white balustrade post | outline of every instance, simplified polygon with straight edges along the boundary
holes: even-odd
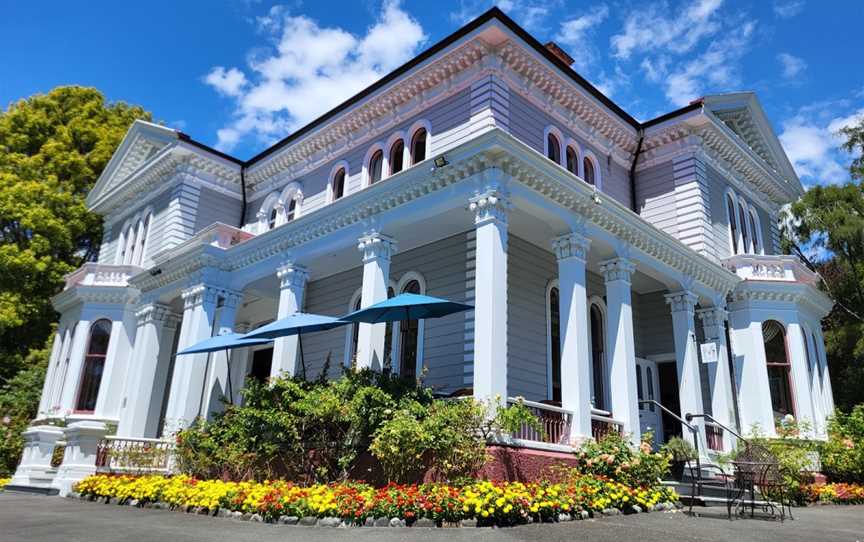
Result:
[[[107,433],[107,427],[101,422],[87,420],[72,423],[63,430],[66,443],[63,460],[52,483],[52,487],[56,488],[61,496],[65,496],[73,490],[74,484],[96,472],[96,461],[99,444]]]
[[[591,240],[576,231],[553,239],[552,246],[557,259],[560,300],[561,395],[563,408],[573,413],[570,438],[574,443],[591,438],[591,389],[588,314],[585,266],[587,259]]]
[[[680,416],[685,419],[687,413],[702,414],[703,410],[699,363],[696,349],[695,326],[695,306],[699,298],[691,292],[685,290],[672,293],[666,295],[666,301],[670,306],[672,315],[675,351],[679,391]],[[698,435],[700,452],[704,455],[706,441],[704,433],[704,424],[701,418],[697,418],[690,423],[698,428]],[[692,433],[685,427],[681,429],[684,437],[694,443]]]
[[[717,361],[707,364],[708,382],[711,395],[712,416],[720,423],[730,428],[734,428],[735,419],[732,383],[729,367],[728,348],[725,329],[725,323],[728,317],[728,313],[724,308],[715,306],[698,310],[697,314],[702,323],[703,334],[706,341],[715,343],[717,347]],[[736,438],[724,429],[723,434],[723,450],[731,451],[736,443]]]
[[[277,268],[277,276],[280,282],[280,294],[277,312],[277,319],[282,319],[303,309],[305,290],[309,275],[306,269],[292,262],[288,262]],[[298,337],[294,336],[278,338],[274,341],[273,360],[271,371],[271,377],[277,377],[281,375],[290,377],[295,375],[298,368]]]
[[[125,391],[125,403],[121,411],[117,431],[117,436],[130,437],[155,437],[158,430],[158,419],[162,401],[165,378],[158,379],[160,360],[169,361],[165,359],[170,353],[164,352],[165,343],[163,336],[167,329],[172,330],[176,323],[177,317],[167,305],[151,302],[140,306],[136,312],[138,325]]]
[[[618,257],[601,263],[601,270],[604,276],[606,288],[607,326],[607,350],[610,362],[610,380],[613,384],[610,391],[612,417],[622,422],[624,433],[628,435],[632,444],[638,445],[641,439],[637,386],[631,284],[631,278],[636,266],[627,259]]]
[[[391,259],[396,250],[396,241],[389,237],[378,232],[372,232],[360,238],[358,244],[358,250],[362,253],[363,273],[361,295],[361,309],[388,299],[388,292],[389,273]],[[359,326],[356,369],[370,368],[376,371],[380,371],[384,368],[385,362],[386,323],[370,324],[362,322]]]
[[[474,287],[475,291],[473,369],[473,394],[476,399],[487,402],[496,401],[506,405],[507,395],[507,365],[508,361],[507,334],[508,287],[507,283],[508,267],[508,219],[509,201],[503,193],[493,189],[477,195],[469,200],[469,210],[474,213],[476,238]]]

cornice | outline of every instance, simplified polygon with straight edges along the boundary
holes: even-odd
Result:
[[[52,298],[52,303],[56,311],[62,313],[79,304],[98,304],[127,305],[137,302],[139,295],[139,289],[132,287],[104,286],[94,286],[76,285],[64,290]]]
[[[783,302],[806,307],[816,314],[820,319],[826,316],[832,309],[834,304],[833,300],[817,288],[809,284],[797,282],[784,282],[752,281],[748,280],[740,282],[730,295],[733,303],[748,304],[754,302],[769,302],[774,303]]]

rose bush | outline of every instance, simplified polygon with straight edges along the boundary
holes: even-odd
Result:
[[[503,526],[557,519],[559,514],[596,513],[609,508],[625,510],[637,505],[648,511],[659,502],[675,502],[678,496],[671,490],[663,488],[634,488],[596,476],[571,476],[560,482],[545,481],[532,483],[477,481],[461,486],[437,483],[433,484],[390,485],[380,488],[357,482],[303,485],[282,481],[243,481],[199,480],[183,475],[171,477],[160,476],[94,475],[78,483],[75,490],[84,496],[116,498],[120,503],[135,499],[139,504],[161,501],[181,510],[204,509],[214,513],[217,508],[259,514],[267,521],[274,521],[283,516],[335,517],[352,524],[362,524],[369,517],[401,518],[410,523],[422,518],[430,519],[439,524],[455,522],[464,519],[476,519],[478,524]]]
[[[611,432],[596,441],[588,441],[576,452],[577,470],[581,473],[605,477],[633,487],[655,487],[669,470],[670,455],[662,451],[654,453],[650,443],[654,436],[650,433],[645,434],[638,448],[632,447],[629,441],[617,433]]]
[[[821,445],[820,453],[823,471],[832,481],[864,483],[864,404],[859,404],[853,408],[850,413],[836,412],[829,422],[828,433],[829,437],[828,441]]]

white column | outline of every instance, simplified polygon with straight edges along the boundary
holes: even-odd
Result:
[[[558,262],[561,364],[561,389],[562,407],[573,413],[570,438],[571,442],[578,442],[591,438],[591,404],[592,386],[590,368],[589,335],[585,266],[591,240],[576,231],[553,239],[552,246]]]
[[[730,306],[729,318],[732,343],[733,359],[735,363],[735,373],[739,404],[739,416],[742,434],[746,437],[757,427],[762,434],[774,437],[775,431],[772,402],[769,383],[761,321],[745,308],[737,310]]]
[[[163,395],[162,390],[166,383],[164,374],[159,379],[160,365],[171,363],[167,358],[171,353],[164,351],[167,341],[163,340],[163,335],[171,335],[176,326],[177,317],[167,305],[151,302],[140,306],[136,313],[138,327],[132,352],[124,396],[125,402],[121,412],[116,435],[126,437],[155,437],[158,431],[158,424]]]
[[[203,415],[209,418],[214,412],[221,412],[224,408],[224,402],[230,399],[228,385],[230,364],[229,359],[230,352],[221,350],[212,353],[207,378],[206,390],[203,400]],[[216,335],[223,335],[233,332],[237,312],[242,295],[239,291],[221,290],[219,294],[216,328]],[[232,378],[230,387],[232,396],[236,384]]]
[[[832,416],[834,412],[834,404],[833,393],[826,355],[824,337],[820,326],[816,331],[816,336],[818,357],[822,369],[820,373],[822,392],[823,410],[828,417]]]
[[[377,232],[373,232],[360,238],[357,246],[363,257],[363,273],[361,295],[361,309],[388,299],[388,292],[389,272],[392,255],[396,250],[396,242],[391,238]],[[385,361],[385,340],[387,323],[370,324],[361,323],[359,327],[356,369],[370,368],[376,371],[382,371]]]
[[[70,413],[75,410],[76,405],[79,383],[82,373],[84,359],[90,332],[90,327],[91,321],[83,319],[78,322],[75,332],[74,337],[71,342],[68,357],[68,364],[59,403],[61,412],[66,413]]]
[[[508,216],[509,202],[503,194],[493,189],[471,198],[468,209],[474,212],[476,237],[474,286],[475,290],[473,370],[473,396],[482,401],[498,401],[505,405],[507,397],[507,374],[508,352],[507,346],[508,270]]]
[[[826,418],[822,393],[821,374],[821,364],[819,358],[818,349],[814,333],[806,333],[804,338],[808,347],[809,358],[808,361],[808,377],[809,391],[815,419],[814,428],[814,436],[817,438],[823,438],[827,435]]]
[[[633,445],[638,445],[641,439],[637,387],[631,287],[631,278],[636,266],[624,257],[601,262],[601,270],[605,278],[607,315],[607,341],[606,350],[609,354],[611,387],[610,392],[612,417],[622,422],[624,434],[628,434]]]
[[[798,321],[787,324],[787,346],[791,364],[792,386],[792,391],[795,403],[796,420],[810,426],[810,430],[805,434],[812,436],[816,419],[810,393],[810,385],[808,373],[808,363],[803,328]]]
[[[277,276],[280,282],[280,295],[277,313],[277,319],[281,319],[302,310],[304,303],[305,290],[308,279],[308,273],[306,269],[292,262],[288,262],[277,268]],[[277,338],[274,342],[273,361],[271,368],[271,377],[277,377],[281,375],[290,377],[295,375],[298,369],[298,336]]]
[[[49,360],[42,392],[38,409],[37,417],[42,418],[46,416],[51,406],[51,395],[54,384],[58,376],[62,350],[63,336],[64,330],[58,328],[54,335],[51,354]]]
[[[699,414],[703,413],[703,408],[700,377],[699,363],[696,349],[694,312],[698,297],[691,292],[684,290],[665,295],[667,303],[671,306],[679,392],[680,415],[683,419],[688,413]],[[704,455],[705,449],[704,425],[701,419],[695,419],[691,424],[699,427],[699,444],[700,450]],[[692,434],[686,427],[682,432],[685,438],[692,441]]]
[[[122,310],[118,311],[120,318],[112,321],[109,343],[102,376],[94,412],[96,416],[108,419],[118,419],[124,394],[128,371],[137,324],[135,312],[131,306],[124,306]]]
[[[698,316],[702,323],[703,332],[706,342],[714,342],[717,346],[717,363],[707,363],[709,387],[711,394],[712,416],[720,423],[727,427],[735,429],[734,397],[732,391],[732,384],[728,358],[728,347],[724,325],[728,317],[727,311],[720,307],[710,307],[697,311]],[[736,443],[735,437],[724,430],[723,435],[723,446],[726,451],[731,451]]]
[[[179,356],[176,358],[170,389],[169,401],[166,413],[164,434],[168,436],[192,423],[202,410],[201,400],[204,378],[210,364],[210,355],[206,353]],[[178,344],[178,352],[212,336],[219,290],[211,286],[200,284],[184,290],[181,294],[184,304],[184,310],[180,338]]]

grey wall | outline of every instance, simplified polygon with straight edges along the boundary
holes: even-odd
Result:
[[[639,171],[636,177],[636,196],[638,212],[644,219],[659,229],[677,237],[678,233],[678,227],[674,180],[673,162],[669,161]]]
[[[730,185],[721,173],[710,166],[705,167],[710,189],[710,204],[712,229],[718,257],[722,259],[732,255],[729,239],[725,192]],[[735,191],[739,197],[743,197],[748,204],[756,208],[761,224],[763,241],[765,254],[777,254],[774,237],[775,221],[768,212],[752,200]]]
[[[634,292],[633,297],[634,328],[636,355],[640,357],[674,352],[674,342],[671,315],[669,307],[666,303],[664,296],[665,292],[658,292],[643,294],[638,294]]]

